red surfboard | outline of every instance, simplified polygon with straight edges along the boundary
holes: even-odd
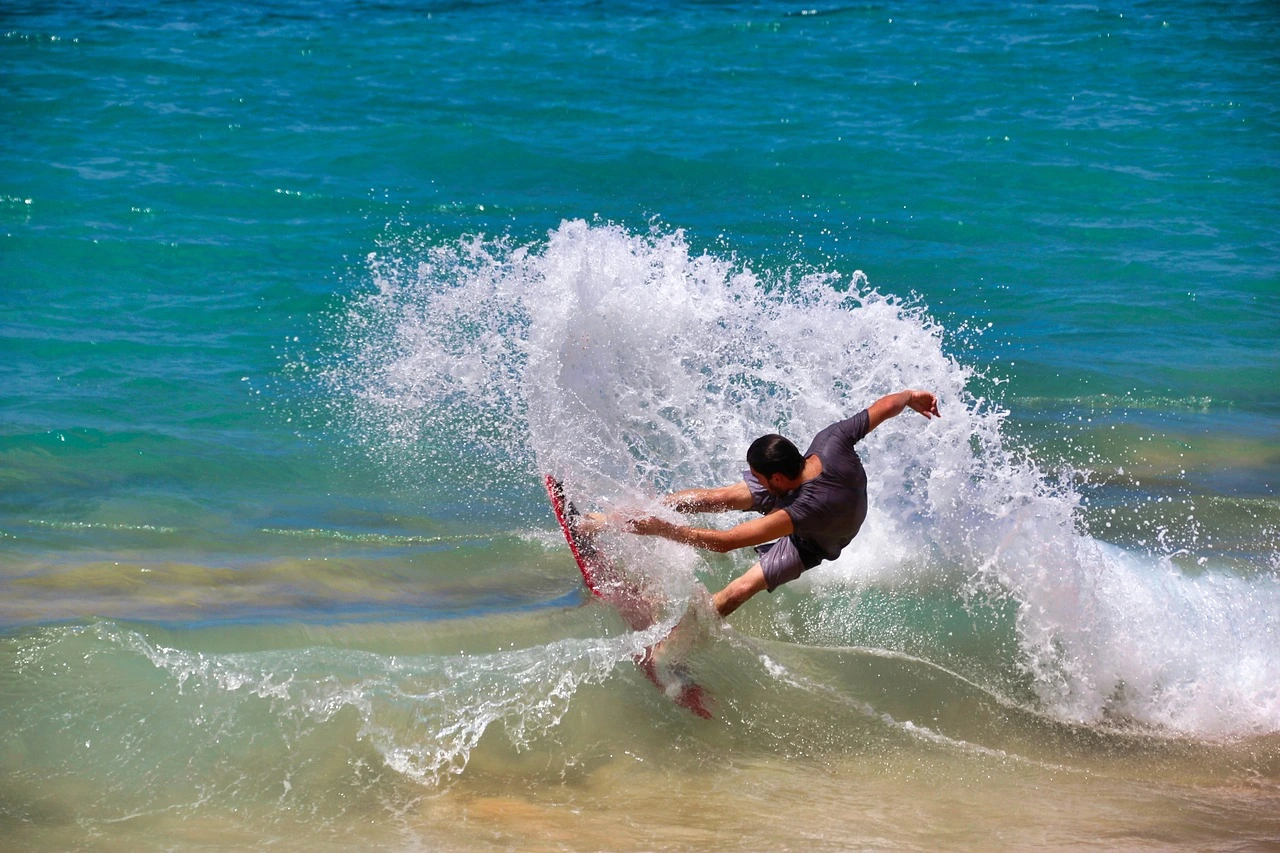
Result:
[[[630,627],[637,631],[646,629],[656,622],[655,608],[636,583],[617,568],[613,562],[597,548],[591,537],[578,532],[580,515],[564,495],[562,483],[549,473],[543,479],[555,515],[588,589],[597,597],[615,607]],[[678,705],[705,719],[714,717],[708,707],[710,695],[703,687],[677,672],[664,679],[658,670],[651,646],[633,659],[651,682]]]

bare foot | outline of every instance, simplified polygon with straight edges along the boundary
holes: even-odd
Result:
[[[575,525],[575,531],[577,535],[585,537],[592,537],[606,529],[609,525],[609,520],[607,516],[601,513],[592,512],[582,514],[578,519]]]

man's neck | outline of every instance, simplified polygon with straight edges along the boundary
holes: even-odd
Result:
[[[800,476],[792,480],[780,473],[774,475],[768,480],[767,485],[772,494],[779,496],[790,493],[805,483],[817,478],[822,473],[823,469],[820,458],[815,454],[806,458]]]

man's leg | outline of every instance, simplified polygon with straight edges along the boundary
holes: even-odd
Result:
[[[713,603],[721,619],[726,617],[751,597],[761,591],[767,589],[767,583],[761,565],[757,562],[745,573],[730,583],[711,598]],[[696,624],[698,613],[695,605],[690,608],[667,637],[650,647],[645,654],[655,661],[660,661],[666,654],[673,638],[680,634],[685,626]]]
[[[758,561],[745,573],[731,582],[724,588],[713,596],[713,603],[720,617],[725,618],[751,597],[761,591],[767,589],[767,582],[760,564]]]

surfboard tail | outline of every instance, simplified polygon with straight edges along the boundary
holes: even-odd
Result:
[[[680,706],[685,708],[701,718],[709,720],[714,719],[713,706],[711,694],[699,684],[691,683],[682,687],[679,694],[674,701]]]
[[[714,719],[713,708],[714,704],[711,693],[696,682],[688,671],[681,666],[661,667],[656,663],[651,649],[646,649],[644,653],[636,656],[635,660],[637,665],[657,688],[676,704],[704,719]]]

